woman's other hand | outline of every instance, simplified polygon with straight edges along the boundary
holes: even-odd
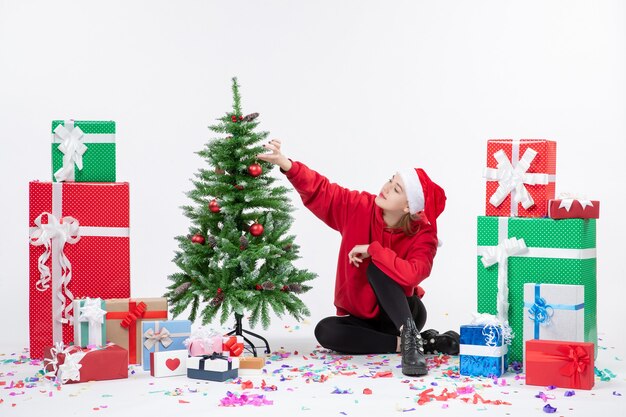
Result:
[[[369,244],[366,245],[356,245],[348,254],[349,258],[349,262],[353,264],[357,267],[364,261],[362,260],[371,256],[368,252]]]

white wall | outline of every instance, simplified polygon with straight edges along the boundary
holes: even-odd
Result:
[[[50,178],[50,121],[57,118],[114,119],[118,124],[118,179],[131,183],[132,265],[132,295],[145,296],[161,295],[173,271],[174,235],[185,234],[189,223],[180,210],[193,174],[203,162],[195,153],[211,137],[206,127],[231,108],[230,76],[239,76],[245,112],[260,111],[261,127],[284,141],[284,151],[347,187],[375,191],[399,167],[422,166],[446,189],[449,204],[438,225],[444,242],[431,277],[424,283],[430,325],[445,330],[466,322],[476,307],[476,216],[484,212],[484,182],[481,176],[488,138],[548,138],[558,141],[557,190],[581,193],[602,201],[601,219],[598,223],[598,311],[600,332],[623,330],[625,279],[623,238],[626,228],[622,211],[626,203],[623,190],[626,122],[626,8],[622,1],[352,1],[291,2],[287,1],[118,1],[96,2],[0,0],[0,166],[4,177],[0,184],[2,231],[0,242],[0,308],[6,345],[26,346],[28,334],[27,255],[28,180]],[[299,265],[319,273],[314,289],[304,297],[313,312],[312,323],[333,312],[332,296],[338,236],[305,210],[294,192],[295,222],[293,229],[303,250]],[[278,320],[270,332],[283,329]]]

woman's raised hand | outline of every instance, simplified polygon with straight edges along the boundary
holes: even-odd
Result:
[[[271,163],[278,165],[283,171],[289,171],[292,165],[292,163],[286,156],[281,153],[281,141],[277,139],[273,139],[267,143],[262,146],[266,149],[271,150],[271,153],[259,154],[257,156],[258,159]]]

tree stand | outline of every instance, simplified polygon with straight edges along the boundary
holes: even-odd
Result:
[[[248,334],[264,342],[265,346],[265,353],[270,354],[271,352],[268,341],[263,337],[255,333],[250,331],[243,328],[242,323],[243,315],[235,312],[236,323],[234,329],[226,334],[229,336],[234,335],[242,337],[246,344],[245,346],[246,350],[251,351],[256,358],[257,354],[255,345],[245,336],[242,334],[244,333]]]

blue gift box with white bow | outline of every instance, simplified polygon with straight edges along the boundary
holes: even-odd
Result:
[[[493,325],[472,324],[460,326],[460,375],[471,376],[498,377],[505,373],[508,366],[508,347],[504,342],[503,335],[500,327]]]
[[[565,285],[555,284],[525,283],[524,288],[524,312],[523,335],[524,341],[536,339],[581,342],[585,342],[584,327],[584,303],[585,289],[583,285]]]
[[[170,320],[166,321],[144,321],[142,324],[142,362],[144,370],[150,370],[150,352],[156,352],[182,350],[186,349],[183,341],[191,335],[191,322],[188,320]]]

